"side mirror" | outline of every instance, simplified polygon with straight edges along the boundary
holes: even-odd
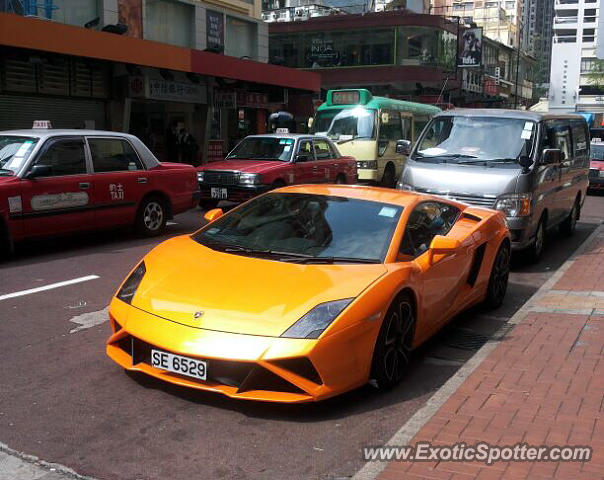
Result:
[[[401,139],[396,142],[396,153],[398,154],[405,155],[409,155],[411,152],[411,141]]]
[[[43,165],[35,164],[29,171],[24,178],[30,179],[34,179],[33,178],[50,176],[52,173],[52,167],[48,165]]]
[[[542,153],[541,163],[547,165],[560,163],[562,157],[562,153],[560,149],[544,149]]]
[[[429,249],[429,253],[430,263],[432,263],[434,254],[450,255],[454,253],[459,249],[460,245],[460,241],[444,236],[440,235],[436,235],[432,240]]]
[[[521,167],[522,167],[523,173],[528,173],[529,169],[533,163],[532,159],[528,156],[527,155],[523,155],[519,157],[518,161]]]
[[[223,215],[223,211],[219,208],[214,209],[209,210],[204,214],[204,218],[207,222],[211,222],[217,219]]]

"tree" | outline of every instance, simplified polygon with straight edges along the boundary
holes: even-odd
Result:
[[[584,74],[587,78],[587,82],[591,85],[599,89],[604,89],[604,60],[598,59],[594,59],[590,70]]]

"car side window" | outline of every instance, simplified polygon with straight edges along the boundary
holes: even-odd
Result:
[[[562,153],[562,161],[571,158],[572,152],[570,126],[568,121],[553,120],[545,123],[544,135],[542,138],[542,149],[551,148],[560,149]]]
[[[575,156],[583,156],[587,155],[588,150],[588,146],[586,130],[584,122],[572,120],[571,123],[573,142],[573,147]]]
[[[327,141],[323,140],[313,140],[315,156],[317,160],[333,159],[334,157],[329,145]]]
[[[97,173],[119,171],[134,171],[143,169],[141,162],[133,148],[127,141],[117,138],[89,138],[88,141],[91,153],[94,171]]]
[[[49,176],[61,176],[83,174],[87,173],[86,165],[84,143],[82,139],[65,139],[61,140],[53,141],[37,160],[35,165],[45,165],[50,167]]]
[[[310,140],[302,140],[299,144],[298,152],[299,158],[298,156],[298,161],[314,161],[314,157],[312,143]]]
[[[417,206],[410,214],[399,250],[401,254],[414,258],[422,254],[429,249],[430,244],[435,235],[447,235],[459,217],[461,213],[459,209],[449,204],[437,202],[423,202]]]

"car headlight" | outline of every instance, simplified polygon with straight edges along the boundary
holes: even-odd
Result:
[[[260,183],[260,174],[242,173],[239,178],[239,183],[243,185],[256,185]]]
[[[531,194],[527,193],[521,194],[513,194],[503,195],[498,198],[495,204],[494,208],[503,212],[508,217],[518,217],[529,216],[531,213]]]
[[[146,272],[146,268],[143,260],[138,266],[130,275],[124,283],[117,294],[116,297],[126,303],[130,304],[144,276]]]
[[[288,338],[317,339],[321,334],[353,300],[353,298],[331,301],[317,305],[297,321],[282,334],[281,337]]]
[[[197,174],[197,179],[199,183],[203,183],[204,179],[204,171],[198,171]]]
[[[357,161],[357,168],[368,169],[377,169],[377,160],[372,160],[368,161]]]

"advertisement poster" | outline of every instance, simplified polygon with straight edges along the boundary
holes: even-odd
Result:
[[[224,46],[224,22],[222,13],[207,10],[206,15],[207,48],[211,48],[222,49]]]
[[[475,28],[466,29],[461,35],[459,39],[458,62],[458,67],[480,67],[482,62],[482,28],[477,27]]]

